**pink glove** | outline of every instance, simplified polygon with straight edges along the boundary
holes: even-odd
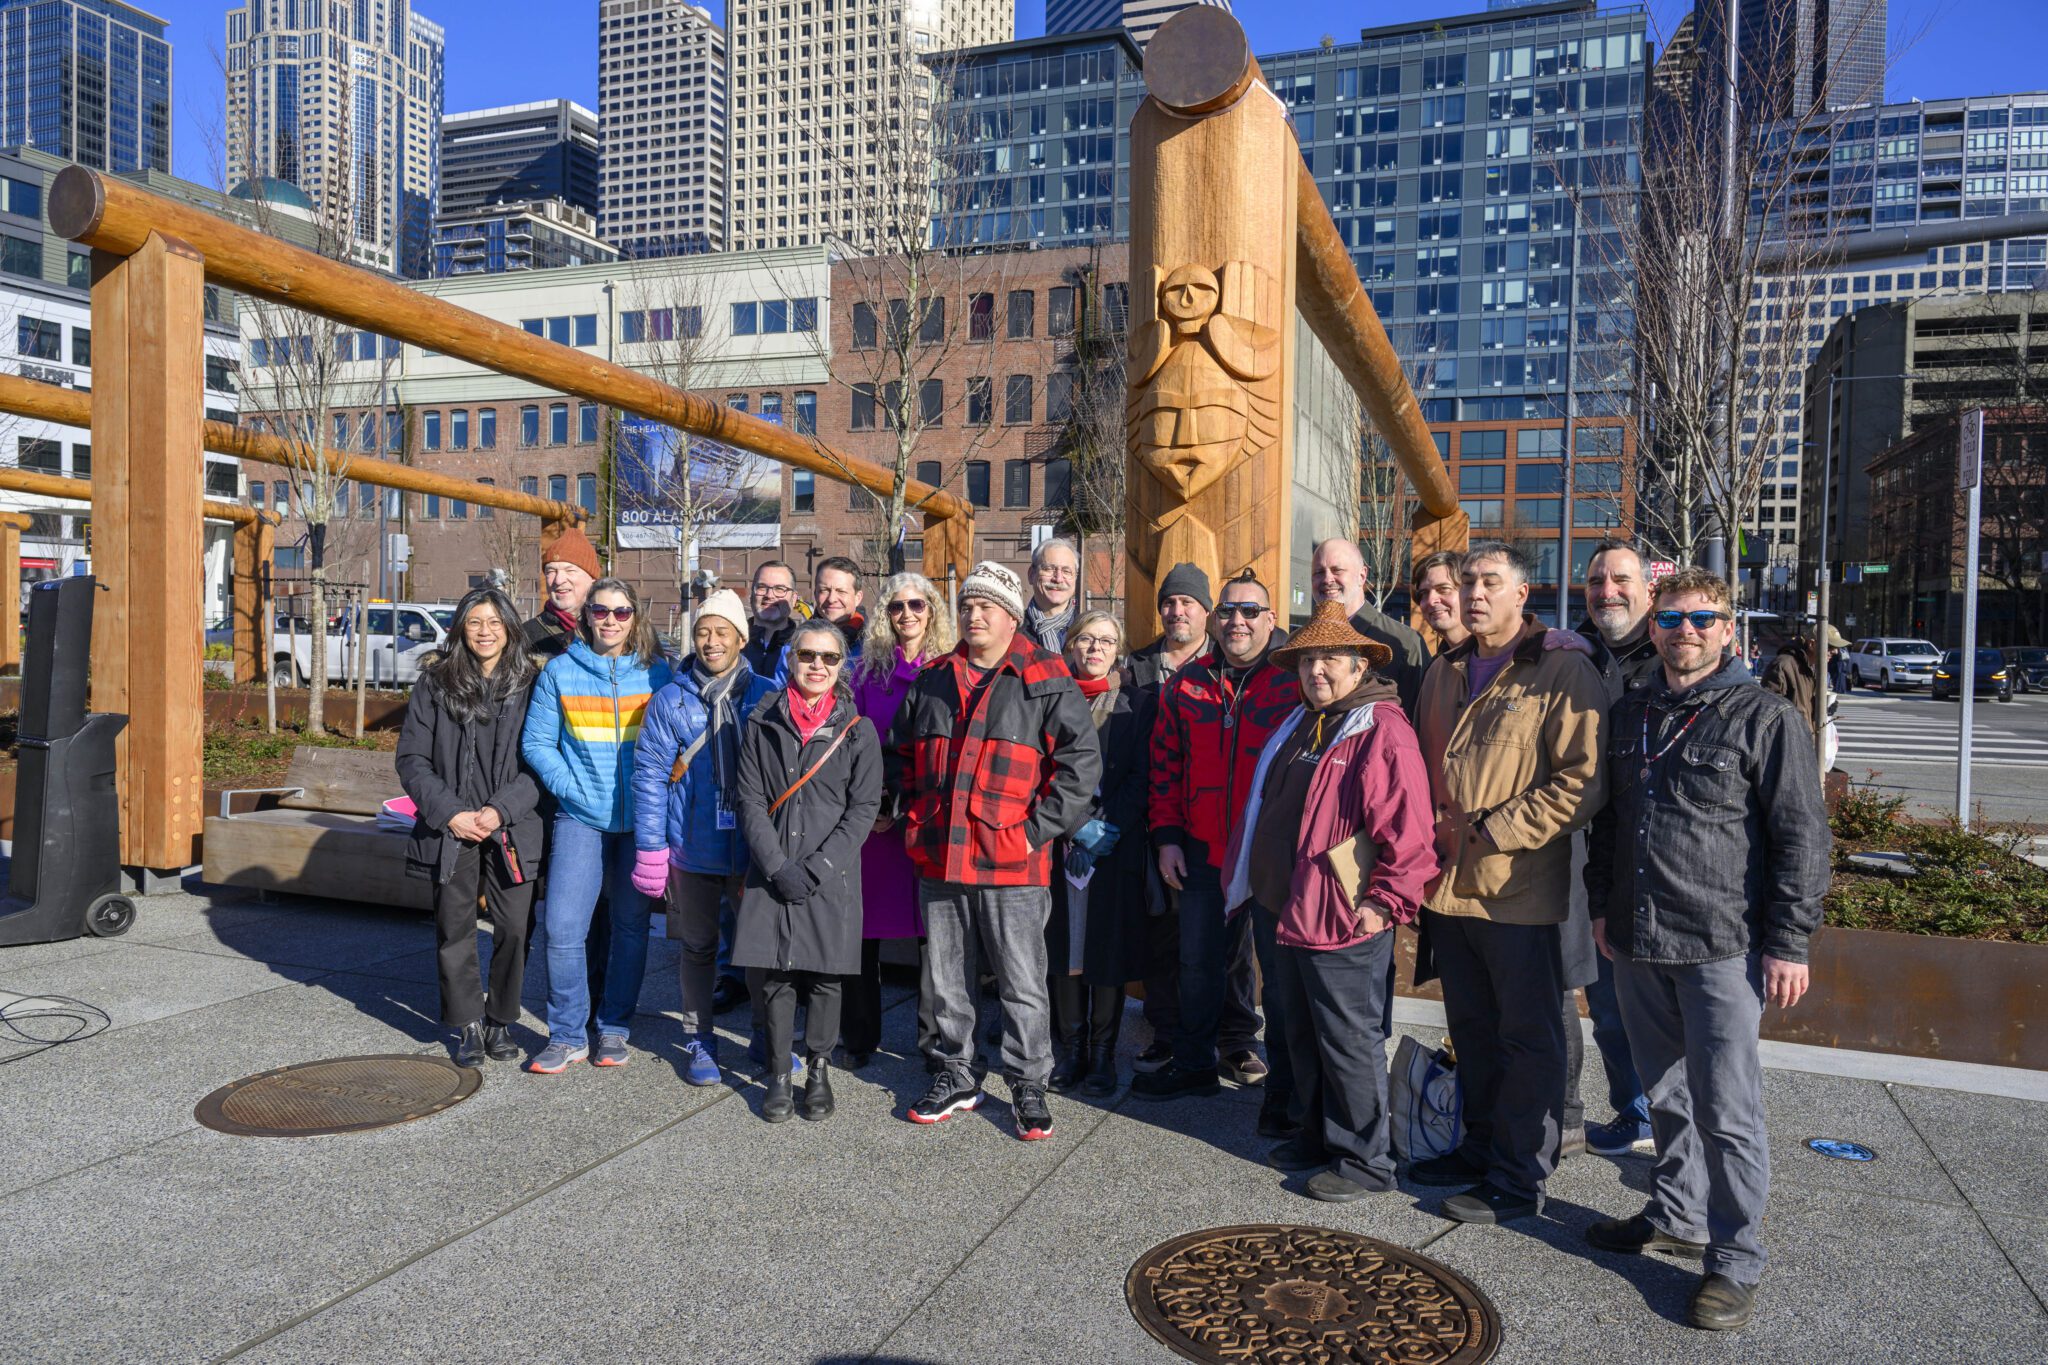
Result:
[[[636,850],[632,881],[636,890],[649,897],[658,897],[665,894],[668,876],[669,859],[666,850]]]

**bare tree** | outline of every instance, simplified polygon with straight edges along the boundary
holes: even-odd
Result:
[[[1375,608],[1383,611],[1393,592],[1407,585],[1412,522],[1420,504],[1386,442],[1361,412],[1358,422],[1361,456],[1358,466],[1358,542],[1365,565],[1368,599]]]
[[[1100,247],[1091,250],[1087,263],[1068,272],[1080,304],[1071,353],[1062,368],[1069,378],[1069,408],[1059,441],[1071,471],[1071,502],[1063,511],[1064,522],[1081,540],[1082,573],[1086,572],[1089,539],[1107,540],[1113,581],[1121,564],[1125,530],[1128,420],[1126,370],[1128,311],[1128,282],[1106,277]]]

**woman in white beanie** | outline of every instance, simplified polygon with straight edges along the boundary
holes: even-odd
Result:
[[[694,651],[673,681],[647,707],[636,751],[634,789],[636,864],[634,886],[649,897],[667,894],[667,936],[680,941],[681,1020],[685,1033],[684,1079],[693,1085],[712,1085],[719,1080],[712,1001],[721,897],[738,906],[749,857],[734,802],[742,727],[757,704],[775,689],[771,680],[755,676],[743,656],[749,624],[736,593],[723,588],[710,594],[696,612],[692,632]]]

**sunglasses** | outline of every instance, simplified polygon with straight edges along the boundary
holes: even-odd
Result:
[[[926,600],[919,598],[890,601],[885,608],[889,614],[912,614],[921,615],[927,612],[929,605]]]
[[[1249,603],[1225,602],[1218,605],[1215,612],[1218,617],[1227,620],[1234,618],[1241,618],[1248,621],[1255,620],[1269,609],[1266,605]]]
[[[610,606],[587,604],[586,609],[593,620],[615,619],[621,622],[630,621],[636,612],[632,605]]]
[[[1689,621],[1696,631],[1705,632],[1717,621],[1732,620],[1732,614],[1725,612],[1704,609],[1688,612],[1682,612],[1674,610],[1661,610],[1654,613],[1653,619],[1659,628],[1673,631],[1684,621]]]
[[[840,652],[805,649],[799,649],[794,652],[798,662],[804,664],[822,664],[835,667],[841,663],[843,656]]]

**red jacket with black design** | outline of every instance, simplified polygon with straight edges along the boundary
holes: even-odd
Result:
[[[964,645],[921,668],[891,726],[884,754],[885,781],[903,813],[905,846],[920,876],[965,886],[1050,886],[1051,845],[1084,823],[1100,779],[1100,751],[1090,712],[1063,660],[1018,634],[972,708],[973,683]]]
[[[1187,664],[1165,685],[1151,740],[1151,786],[1148,812],[1153,847],[1177,846],[1221,870],[1231,832],[1250,798],[1252,779],[1263,744],[1302,701],[1297,676],[1270,662],[1270,650],[1235,682],[1215,648]]]

